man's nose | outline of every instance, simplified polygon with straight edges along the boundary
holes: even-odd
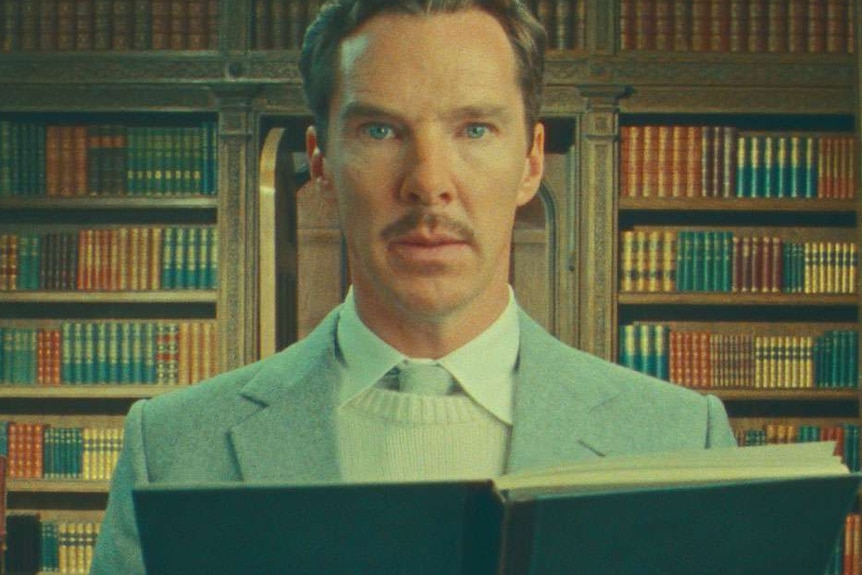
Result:
[[[401,195],[403,200],[412,204],[431,205],[450,202],[454,196],[453,173],[453,151],[451,147],[441,135],[432,132],[416,134],[411,140],[410,144],[411,148],[406,161],[406,175],[403,181]]]

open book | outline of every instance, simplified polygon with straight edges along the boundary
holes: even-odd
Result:
[[[835,451],[835,442],[813,442],[807,443],[756,446],[741,448],[736,447],[599,458],[580,462],[507,474],[493,481],[499,491],[564,491],[636,487],[681,485],[725,481],[744,481],[839,475],[850,473]]]
[[[606,458],[503,476],[495,479],[412,483],[332,484],[262,484],[246,483],[142,485],[133,494],[147,573],[170,575],[220,575],[252,573],[289,573],[293,575],[732,575],[822,575],[833,552],[844,520],[856,496],[861,477],[848,471],[833,454],[832,443],[707,450]]]

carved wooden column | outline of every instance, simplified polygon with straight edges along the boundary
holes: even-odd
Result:
[[[618,110],[617,102],[625,93],[625,89],[618,86],[583,86],[578,88],[587,105],[582,120],[580,166],[582,177],[579,202],[580,225],[577,231],[578,244],[576,273],[579,287],[579,307],[577,315],[580,328],[578,348],[604,358],[613,360],[613,344],[617,321],[615,280],[616,276],[616,234]]]
[[[258,359],[258,272],[257,196],[255,186],[258,139],[258,115],[254,105],[258,86],[238,86],[223,86],[214,89],[219,113],[219,206],[219,295],[218,299],[219,355],[222,369],[230,369]]]

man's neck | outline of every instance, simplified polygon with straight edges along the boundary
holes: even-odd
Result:
[[[438,359],[467,344],[482,333],[499,318],[509,303],[508,285],[503,296],[477,309],[475,305],[465,309],[454,309],[444,314],[426,315],[414,313],[409,310],[395,310],[389,307],[381,309],[364,307],[361,296],[356,299],[357,313],[365,325],[384,341],[408,357]]]

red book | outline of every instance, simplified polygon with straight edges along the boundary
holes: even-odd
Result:
[[[58,33],[57,26],[57,0],[41,0],[40,5],[40,49],[44,51],[52,51],[57,50]]]
[[[188,4],[187,43],[187,48],[191,50],[203,50],[207,49],[208,41],[208,19],[206,11],[207,5],[207,0],[189,0]]]
[[[731,6],[728,0],[712,0],[710,7],[710,50],[714,52],[730,52],[730,23],[731,19],[730,10]]]
[[[187,48],[188,33],[188,9],[187,0],[169,0],[170,16],[168,20],[169,24],[169,48],[173,50],[183,50]]]
[[[207,16],[208,20],[207,29],[208,39],[207,44],[207,48],[211,50],[216,50],[219,46],[219,0],[207,0]]]
[[[687,127],[676,125],[672,127],[671,143],[672,155],[670,168],[672,172],[671,191],[670,196],[677,198],[686,196],[686,181],[688,170],[688,135],[689,131]]]
[[[696,52],[709,51],[711,43],[710,37],[711,31],[710,15],[712,0],[692,0],[691,5],[691,49]]]
[[[61,196],[71,196],[75,195],[75,155],[74,151],[75,145],[73,128],[68,126],[59,126],[60,141],[59,182],[60,186],[59,191]]]
[[[658,171],[660,167],[658,164],[658,126],[642,126],[643,140],[643,163],[642,168],[643,176],[640,197],[652,197],[657,195],[658,177]]]
[[[815,53],[821,53],[826,51],[826,11],[825,0],[808,1],[807,11],[808,35],[807,40],[808,52]]]
[[[134,42],[134,9],[133,0],[113,0],[112,5],[112,15],[111,48],[114,50],[124,51],[132,49]]]
[[[748,52],[749,16],[748,4],[747,0],[730,0],[729,15],[729,50],[733,53]]]
[[[807,51],[807,33],[808,25],[807,18],[808,4],[807,0],[788,0],[787,27],[788,25],[787,42],[787,47],[789,52],[794,53],[803,53]]]
[[[74,180],[73,189],[73,195],[82,196],[90,194],[88,176],[87,153],[88,142],[87,127],[82,125],[70,127],[72,135],[72,175]]]
[[[686,197],[703,197],[702,177],[704,153],[703,142],[703,137],[704,127],[690,126],[687,131],[687,139],[688,149],[687,176]]]
[[[170,38],[171,26],[170,19],[171,15],[170,6],[170,0],[151,0],[150,7],[150,32],[151,48],[155,50],[163,50],[170,48]]]
[[[675,1],[673,7],[673,50],[685,52],[692,50],[692,16],[691,7],[688,2],[683,2]]]
[[[638,0],[635,6],[635,49],[640,50],[656,50],[656,7],[655,0]]]
[[[92,0],[77,0],[75,4],[75,48],[78,50],[92,50],[94,46],[94,8]]]
[[[113,0],[93,0],[93,48],[97,50],[107,50],[111,48],[112,41],[113,19]]]
[[[847,53],[847,34],[848,6],[846,0],[826,0],[826,51],[832,53]]]
[[[783,288],[783,239],[779,237],[772,237],[772,258],[771,271],[772,275],[771,284],[771,291],[775,293],[781,292]]]
[[[57,0],[57,49],[61,51],[70,51],[75,49],[76,35],[76,4],[75,0]]]
[[[756,53],[767,51],[769,34],[768,25],[768,4],[769,0],[749,0],[748,23],[748,51]]]
[[[788,50],[788,9],[787,0],[769,0],[768,13],[768,22],[767,26],[768,32],[768,51],[774,53],[786,53]]]
[[[675,27],[674,16],[673,0],[656,0],[655,13],[655,33],[656,35],[655,48],[661,51],[670,51],[674,50]]]

